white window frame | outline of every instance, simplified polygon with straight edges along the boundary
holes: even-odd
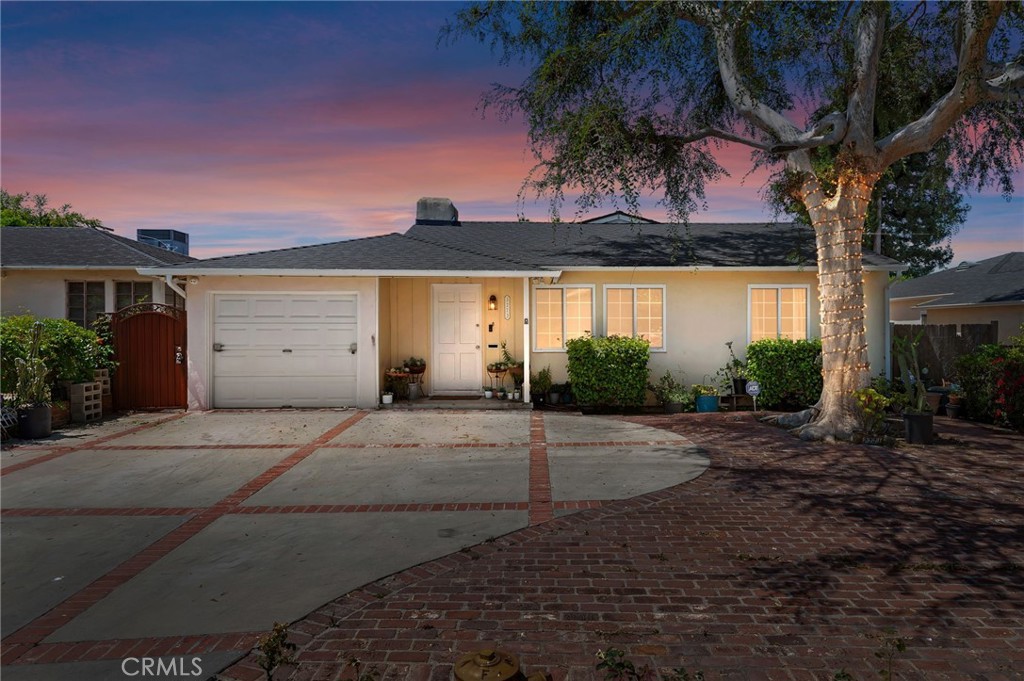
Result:
[[[748,346],[752,341],[752,290],[757,289],[773,289],[780,291],[776,303],[776,317],[777,339],[781,337],[781,289],[805,289],[805,339],[810,339],[811,307],[810,286],[805,284],[748,284],[747,291],[747,305],[746,320],[747,332],[746,336]]]
[[[636,338],[637,320],[637,300],[636,289],[661,289],[662,293],[662,347],[650,346],[650,352],[667,352],[668,345],[667,300],[667,286],[663,284],[605,284],[603,294],[605,335],[608,335],[608,289],[633,289],[633,315],[632,324],[634,332]]]
[[[566,353],[566,334],[565,330],[566,318],[565,308],[566,304],[565,289],[589,289],[591,294],[591,326],[596,326],[596,286],[592,284],[553,284],[549,285],[538,285],[533,287],[533,291],[552,289],[562,289],[562,348],[548,348],[542,349],[537,347],[537,332],[539,325],[539,320],[536,307],[537,297],[535,293],[531,295],[532,333],[532,342],[533,352],[544,353]],[[590,331],[591,335],[595,335],[593,327]]]

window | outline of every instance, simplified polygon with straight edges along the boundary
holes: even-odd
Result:
[[[808,338],[809,300],[809,290],[807,286],[750,286],[749,291],[749,341],[752,342],[766,338],[786,338],[792,340],[800,340]]]
[[[652,350],[665,350],[665,286],[605,286],[606,317],[606,334],[623,336],[644,338],[650,342]]]
[[[185,310],[185,299],[171,288],[165,284],[164,287],[164,303],[178,309]]]
[[[115,309],[120,310],[133,304],[145,302],[152,302],[152,282],[115,282]]]
[[[85,328],[105,311],[105,281],[67,281],[66,288],[67,318]]]
[[[593,328],[593,287],[556,286],[535,288],[535,311],[534,320],[535,334],[534,345],[536,351],[565,349],[565,342],[589,334]]]

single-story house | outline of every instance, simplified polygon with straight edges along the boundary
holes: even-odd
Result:
[[[998,342],[1004,342],[1010,337],[1019,334],[1024,320],[1024,251],[1007,253],[977,262],[963,262],[959,266],[895,284],[892,288],[890,302],[891,318],[895,323],[934,324],[987,324],[994,323],[998,325]]]
[[[486,366],[500,359],[502,342],[513,356],[527,363],[527,375],[549,365],[557,382],[566,380],[566,340],[582,335],[640,335],[651,341],[653,377],[668,369],[683,373],[688,383],[705,382],[728,360],[728,340],[741,355],[748,342],[766,337],[810,338],[820,334],[813,232],[791,224],[722,224],[465,222],[448,199],[420,199],[414,225],[404,233],[209,259],[176,265],[140,268],[140,273],[187,284],[189,408],[376,406],[385,370],[412,356],[427,359],[424,392],[436,396],[474,394],[487,382]],[[869,358],[878,372],[888,365],[888,274],[902,270],[900,263],[873,253],[864,255]]]
[[[30,313],[38,317],[67,318],[85,327],[101,314],[113,312],[136,302],[151,302],[183,307],[185,299],[163,281],[138,273],[139,267],[157,267],[189,262],[194,258],[89,227],[31,227],[9,226],[0,229],[0,311],[4,316]]]

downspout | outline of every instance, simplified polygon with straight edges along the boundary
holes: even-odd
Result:
[[[892,338],[890,301],[891,299],[891,286],[899,280],[893,274],[899,274],[890,272],[888,281],[885,287],[884,292],[884,354],[885,370],[884,374],[887,380],[892,380],[892,361],[891,352]]]
[[[524,357],[522,399],[524,403],[530,403],[530,372],[531,338],[529,312],[532,308],[530,297],[530,291],[529,278],[523,277],[522,281],[523,285],[523,339]]]
[[[172,290],[183,298],[187,300],[187,296],[186,291],[173,281],[173,275],[169,274],[164,275],[164,280],[167,286]]]
[[[371,337],[371,342],[373,347],[374,361],[374,408],[380,408],[381,392],[381,376],[379,356],[380,351],[379,347],[380,325],[380,277],[375,277],[375,301],[374,333]]]

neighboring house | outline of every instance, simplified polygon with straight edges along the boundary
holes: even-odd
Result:
[[[138,274],[138,267],[156,267],[188,262],[194,259],[165,249],[137,242],[105,231],[84,227],[2,227],[0,233],[0,305],[3,316],[32,313],[38,317],[66,318],[84,326],[103,313],[115,311],[135,302],[157,302],[183,307],[184,299],[165,284],[164,280]]]
[[[684,372],[687,383],[704,382],[729,358],[725,343],[732,340],[740,356],[749,341],[765,337],[805,338],[820,335],[813,232],[787,224],[696,224],[460,222],[454,206],[446,199],[420,199],[416,223],[406,233],[204,260],[171,267],[140,268],[140,272],[187,282],[189,407],[376,406],[383,370],[413,355],[427,359],[426,392],[433,395],[476,394],[487,380],[486,365],[499,359],[501,342],[533,372],[550,364],[556,381],[566,380],[565,340],[588,333],[646,336],[652,343],[651,375],[669,370]],[[888,308],[885,303],[889,274],[904,269],[892,259],[870,254],[864,256],[869,358],[876,373],[887,367]]]
[[[998,341],[1002,342],[1019,333],[1024,320],[1024,252],[1011,252],[974,263],[964,262],[956,267],[892,285],[890,305],[892,320],[898,323],[957,324],[986,324],[994,322],[998,323]]]

